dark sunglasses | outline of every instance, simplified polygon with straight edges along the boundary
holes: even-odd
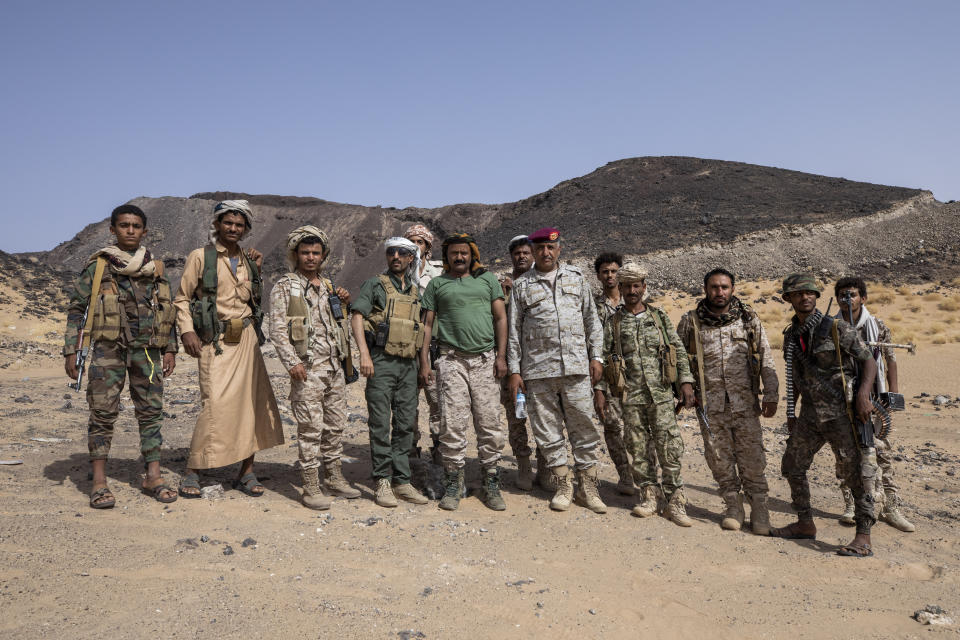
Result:
[[[395,254],[403,257],[407,256],[411,256],[414,254],[409,249],[398,247],[386,249],[386,254],[389,258]]]

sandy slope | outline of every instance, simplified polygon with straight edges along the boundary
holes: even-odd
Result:
[[[109,472],[119,507],[105,513],[88,509],[84,399],[67,389],[55,345],[27,350],[18,340],[41,341],[59,326],[59,319],[19,327],[11,307],[1,317],[0,380],[0,459],[22,459],[22,466],[0,466],[0,633],[9,638],[268,637],[612,637],[741,637],[894,638],[956,636],[956,627],[929,630],[909,618],[928,602],[960,615],[957,471],[960,466],[960,408],[935,409],[927,399],[912,399],[893,436],[906,513],[918,526],[918,533],[903,534],[879,524],[874,535],[876,558],[843,560],[832,552],[852,534],[834,520],[842,503],[834,487],[832,455],[824,451],[811,474],[820,530],[817,542],[788,542],[719,530],[720,502],[703,458],[700,436],[684,415],[685,479],[695,527],[684,530],[661,518],[641,520],[629,516],[630,500],[614,493],[615,473],[608,461],[601,472],[609,513],[599,517],[577,506],[562,515],[548,510],[546,493],[524,494],[513,489],[513,458],[506,458],[508,512],[492,513],[471,496],[452,515],[431,505],[385,510],[372,504],[361,384],[351,387],[345,473],[365,490],[361,500],[336,502],[327,514],[300,507],[290,445],[261,454],[258,470],[269,491],[257,500],[229,490],[222,500],[181,500],[166,508],[138,492],[140,473],[135,419],[128,399],[119,420]],[[960,396],[957,374],[960,349],[938,303],[912,291],[889,300],[889,314],[906,315],[896,330],[922,340],[920,356],[899,358],[908,399],[922,392]],[[168,380],[165,466],[172,481],[181,470],[196,412],[196,366],[182,354],[175,375]],[[785,437],[782,411],[766,423],[774,524],[790,521],[788,487],[777,473]],[[267,360],[286,416],[287,383],[276,359]],[[223,469],[204,477],[204,484],[229,483],[235,470]],[[776,305],[758,303],[774,335]],[[928,314],[943,326],[929,336],[918,319]],[[477,485],[478,469],[471,464],[467,482]],[[689,306],[689,298],[666,303],[672,309]],[[34,437],[70,439],[60,443],[35,442]],[[768,283],[750,285],[760,297]]]

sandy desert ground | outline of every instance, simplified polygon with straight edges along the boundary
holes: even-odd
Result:
[[[695,527],[684,530],[659,517],[642,520],[629,516],[632,499],[615,494],[616,473],[606,458],[601,473],[609,513],[598,516],[578,506],[563,514],[550,512],[546,492],[523,493],[513,488],[514,460],[505,456],[507,512],[493,513],[469,496],[453,514],[429,506],[383,509],[372,504],[362,383],[350,387],[345,474],[365,492],[357,501],[338,500],[329,512],[312,512],[300,506],[295,470],[295,429],[286,402],[287,378],[275,357],[267,360],[285,419],[286,445],[258,454],[258,472],[268,491],[258,500],[228,489],[221,499],[184,500],[165,506],[142,494],[137,432],[130,399],[126,399],[117,427],[108,475],[119,505],[99,512],[87,507],[86,402],[67,387],[58,350],[63,316],[21,320],[18,293],[11,290],[0,312],[0,460],[22,460],[22,465],[0,466],[0,634],[9,638],[257,638],[650,637],[673,638],[956,638],[959,626],[925,627],[910,617],[926,605],[938,605],[960,621],[960,502],[956,474],[960,467],[960,323],[955,322],[960,304],[957,287],[874,288],[870,308],[891,322],[897,339],[917,341],[920,354],[898,358],[908,411],[899,415],[892,439],[906,514],[918,527],[909,535],[879,523],[874,531],[875,558],[840,558],[833,552],[853,534],[835,521],[842,504],[833,475],[833,456],[824,449],[811,472],[819,535],[816,541],[785,541],[719,530],[720,501],[702,455],[701,439],[691,415],[683,414],[685,482]],[[175,373],[167,382],[164,469],[171,482],[179,479],[197,410],[196,365],[182,353]],[[786,437],[782,405],[776,417],[764,421],[774,525],[790,522],[789,490],[778,469]],[[777,342],[787,309],[775,299],[775,283],[742,284]],[[675,320],[692,299],[684,295],[660,294]],[[236,469],[220,469],[203,477],[202,484],[228,487]],[[468,485],[479,483],[475,461],[468,469]],[[952,401],[936,408],[932,399],[940,393]]]

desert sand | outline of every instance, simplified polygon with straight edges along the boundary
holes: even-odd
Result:
[[[604,452],[601,493],[610,510],[598,516],[577,505],[565,513],[550,512],[545,491],[519,492],[513,485],[515,464],[507,446],[504,461],[506,513],[490,512],[472,495],[452,514],[429,505],[383,509],[372,503],[362,381],[349,387],[344,474],[365,493],[358,501],[337,500],[327,513],[301,507],[295,470],[295,429],[286,400],[288,379],[275,356],[267,360],[284,417],[287,444],[259,454],[257,471],[268,491],[258,500],[229,489],[236,467],[203,475],[202,485],[224,485],[224,496],[163,505],[142,494],[137,430],[130,399],[125,397],[107,470],[118,507],[103,511],[89,509],[85,397],[68,389],[59,352],[64,317],[23,320],[14,290],[0,309],[0,460],[22,460],[22,465],[0,466],[0,634],[9,638],[257,638],[261,637],[470,638],[530,637],[891,638],[956,637],[958,626],[922,627],[910,615],[932,603],[960,619],[960,503],[956,474],[960,466],[960,324],[953,323],[960,303],[956,287],[912,286],[874,289],[872,311],[889,320],[897,340],[918,342],[919,355],[897,354],[908,410],[897,415],[892,440],[906,516],[918,526],[915,534],[901,533],[882,523],[874,529],[875,558],[840,558],[833,552],[854,534],[835,520],[842,508],[828,447],[821,452],[810,475],[819,532],[817,541],[786,541],[719,529],[721,504],[702,454],[701,438],[690,411],[680,415],[685,442],[684,476],[694,527],[684,530],[661,518],[631,518],[632,498],[616,495],[616,473]],[[178,482],[198,408],[195,361],[182,353],[167,384],[163,466],[168,480]],[[764,421],[773,524],[780,527],[793,519],[786,482],[778,474],[786,436],[782,402],[776,417]],[[775,344],[788,315],[772,282],[741,285],[762,316]],[[667,292],[658,296],[675,321],[693,298]],[[479,474],[472,448],[467,485],[477,486]],[[940,393],[952,401],[936,408],[932,401]],[[427,432],[423,407],[420,432]]]

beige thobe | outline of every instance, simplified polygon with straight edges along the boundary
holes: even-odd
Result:
[[[199,378],[202,406],[193,434],[187,468],[202,469],[221,467],[246,459],[258,451],[282,444],[284,440],[281,418],[260,349],[255,329],[250,325],[244,328],[239,344],[226,344],[220,341],[222,353],[216,356],[213,343],[203,345],[199,362]],[[252,287],[244,260],[240,259],[234,275],[226,250],[220,243],[216,243],[217,255],[217,313],[221,321],[252,316],[250,302]],[[189,304],[200,284],[204,265],[204,248],[199,248],[189,254],[174,303],[178,311],[177,320],[181,336],[194,330]]]

